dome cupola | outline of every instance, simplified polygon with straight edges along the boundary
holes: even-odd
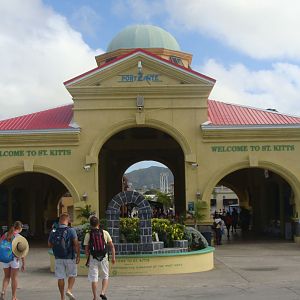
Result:
[[[169,33],[163,29],[159,27],[151,25],[135,25],[127,27],[115,36],[110,43],[107,48],[107,52],[110,52],[121,49],[149,48],[162,48],[176,51],[180,51],[180,47],[175,38]]]

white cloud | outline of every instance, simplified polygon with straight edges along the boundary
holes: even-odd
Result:
[[[82,39],[81,35],[70,27],[66,19],[42,4],[40,0],[29,0],[25,1],[15,0],[1,1],[0,6],[1,13],[0,24],[0,100],[1,108],[0,115],[1,119],[61,105],[71,102],[71,97],[63,86],[63,82],[96,66],[94,56],[102,51],[93,51]]]
[[[210,96],[210,99],[239,104],[265,109],[269,108],[273,108],[281,112],[300,116],[300,67],[296,65],[285,63],[274,63],[270,69],[255,71],[247,69],[244,65],[240,64],[233,65],[227,68],[213,60],[209,60],[201,69],[202,73],[217,79],[215,86]]]
[[[279,58],[300,59],[300,40],[297,32],[300,27],[300,1],[296,0],[289,0],[285,1],[279,0],[253,0],[249,1],[245,0],[232,0],[228,1],[220,0],[188,0],[165,0],[164,9],[168,12],[172,23],[177,25],[178,28],[184,28],[191,31],[195,31],[210,37],[212,37],[233,48],[254,58],[265,59]]]

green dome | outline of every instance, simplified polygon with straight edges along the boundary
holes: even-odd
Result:
[[[107,48],[107,52],[111,52],[120,49],[148,48],[162,48],[171,50],[180,51],[180,47],[176,40],[171,34],[164,30],[156,26],[148,25],[134,25],[126,28],[119,33],[114,37],[110,43]]]

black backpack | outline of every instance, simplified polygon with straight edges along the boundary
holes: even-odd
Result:
[[[53,245],[53,252],[55,257],[61,259],[74,259],[74,251],[70,233],[68,227],[64,227],[62,228],[57,228],[52,234],[51,241],[50,241]]]
[[[106,255],[108,251],[107,250],[107,243],[105,242],[103,230],[101,229],[91,229],[90,234],[89,246],[90,254],[91,254],[93,258],[97,259],[98,261],[102,261],[103,259]]]

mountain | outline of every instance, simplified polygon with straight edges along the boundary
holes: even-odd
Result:
[[[163,173],[167,173],[168,175],[168,181],[169,185],[174,182],[173,174],[172,173],[168,168],[155,166],[150,166],[152,167],[137,170],[124,174],[127,178],[129,183],[132,183],[132,187],[135,189],[141,189],[145,186],[150,189],[153,188],[159,189],[160,187],[160,174]]]

